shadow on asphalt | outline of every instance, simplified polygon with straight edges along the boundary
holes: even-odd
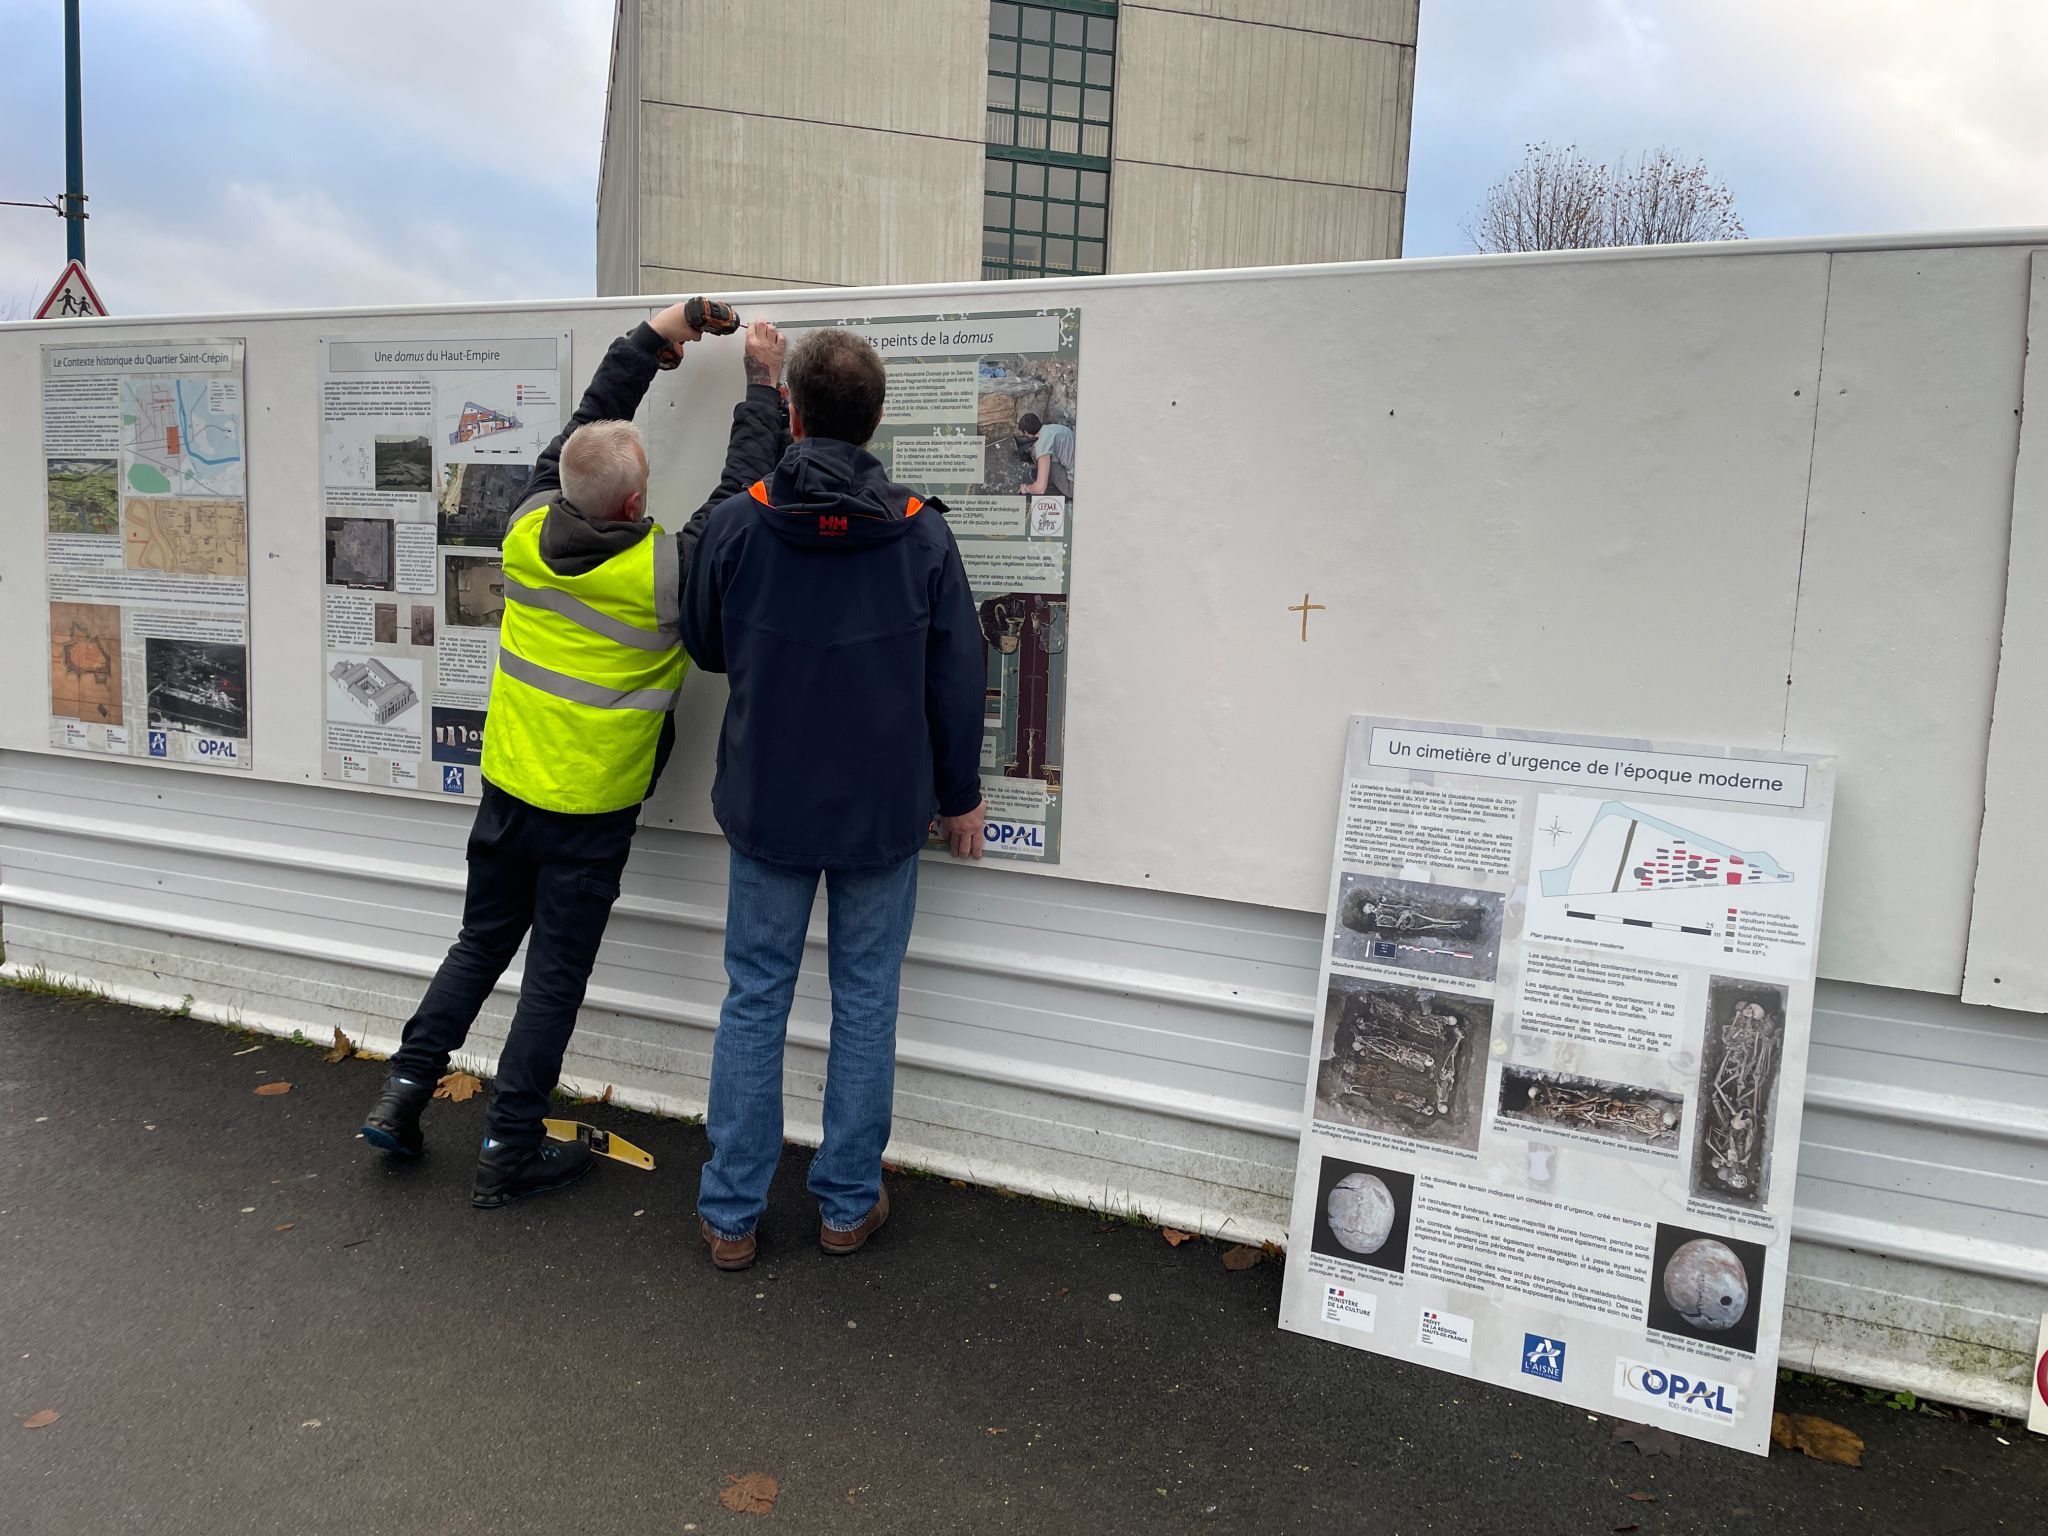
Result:
[[[576,1189],[487,1214],[466,1203],[484,1101],[432,1106],[425,1159],[390,1162],[353,1137],[383,1069],[280,1041],[106,1005],[0,991],[0,1397],[0,1528],[56,1536],[110,1533],[605,1532],[605,1536],[755,1529],[717,1501],[728,1476],[763,1471],[780,1481],[780,1503],[760,1529],[908,1533],[1031,1531],[1370,1532],[1377,1536],[1720,1532],[2039,1532],[2048,1528],[2048,1442],[1790,1384],[1778,1406],[1842,1421],[1869,1442],[1861,1470],[1687,1445],[1675,1460],[1611,1443],[1612,1420],[1277,1332],[1280,1264],[1226,1273],[1216,1244],[1166,1245],[1154,1231],[927,1178],[896,1178],[890,1227],[854,1259],[823,1258],[797,1148],[783,1160],[755,1269],[723,1276],[707,1265],[691,1211],[702,1131],[610,1108],[579,1111],[652,1151],[655,1173],[604,1162]],[[46,1407],[63,1418],[31,1432],[18,1421]],[[291,1093],[258,1098],[257,1084],[283,1079]]]

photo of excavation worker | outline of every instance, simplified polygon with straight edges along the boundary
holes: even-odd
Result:
[[[1476,1150],[1482,1123],[1482,1096],[1492,1030],[1492,1001],[1336,974],[1331,980],[1320,1030],[1316,1117],[1428,1143]]]
[[[1716,976],[1710,979],[1696,1101],[1697,1130],[1689,1186],[1695,1196],[1761,1209],[1768,1204],[1778,1081],[1783,1058],[1787,989],[1768,983]]]
[[[1077,365],[1073,358],[1004,355],[984,358],[979,365],[977,425],[988,445],[982,493],[1073,496],[1074,433]]]
[[[1074,493],[1075,436],[1072,426],[1054,421],[1047,421],[1031,412],[1019,420],[1019,441],[1025,455],[1034,465],[1034,476],[1022,489],[1027,496],[1055,495],[1071,499]]]
[[[1488,981],[1496,976],[1505,896],[1499,893],[1409,882],[1386,877],[1346,872],[1339,881],[1338,924],[1333,933],[1332,954],[1334,959]]]

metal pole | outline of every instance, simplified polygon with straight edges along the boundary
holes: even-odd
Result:
[[[67,224],[68,257],[83,264],[85,257],[85,194],[83,184],[82,149],[82,110],[80,81],[79,0],[65,0],[66,128],[67,188],[64,213]]]

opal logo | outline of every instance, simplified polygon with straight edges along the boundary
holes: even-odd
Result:
[[[1657,1405],[1693,1416],[1731,1421],[1739,1416],[1737,1387],[1624,1359],[1616,1360],[1616,1395]]]
[[[238,745],[233,741],[215,738],[199,738],[195,744],[195,751],[199,757],[218,761],[233,762],[238,760]]]
[[[1553,1382],[1562,1383],[1567,1345],[1562,1341],[1534,1334],[1525,1334],[1522,1356],[1522,1373]]]
[[[983,836],[987,851],[1032,857],[1043,857],[1046,851],[1045,828],[1042,823],[1021,823],[993,820],[984,822]]]
[[[465,769],[460,766],[444,766],[442,770],[442,788],[445,793],[460,794],[465,793],[466,778]]]
[[[148,755],[157,758],[168,758],[168,732],[164,730],[150,730],[148,734],[147,747]]]

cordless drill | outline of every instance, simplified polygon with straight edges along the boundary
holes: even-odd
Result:
[[[741,327],[740,316],[731,306],[718,301],[699,296],[685,301],[684,316],[686,323],[703,335],[731,335]],[[664,344],[657,355],[658,366],[663,370],[670,370],[678,366],[682,358],[679,346]]]
[[[736,310],[724,303],[699,296],[689,299],[685,305],[685,320],[691,326],[706,335],[731,335],[739,329],[742,322]]]

